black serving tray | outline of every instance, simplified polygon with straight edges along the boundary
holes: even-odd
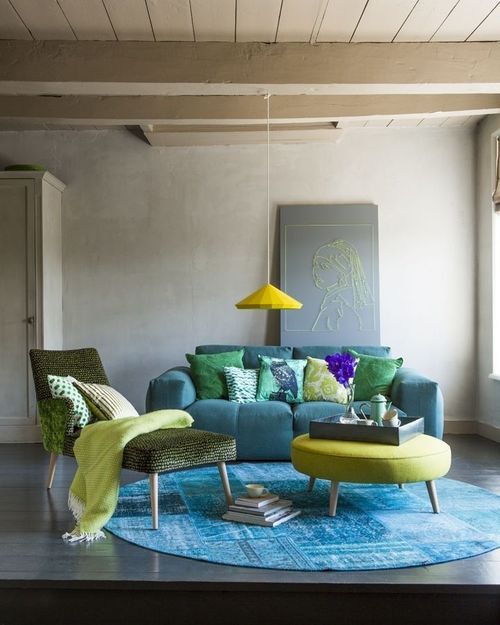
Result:
[[[339,422],[341,415],[336,415],[317,420],[311,421],[309,425],[309,438],[368,442],[392,445],[399,445],[415,437],[424,432],[424,418],[418,418],[400,417],[401,423],[399,427],[374,426],[350,424],[344,424]]]

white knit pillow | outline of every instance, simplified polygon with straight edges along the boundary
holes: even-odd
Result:
[[[109,386],[100,384],[90,383],[83,383],[73,379],[73,383],[80,392],[86,397],[88,401],[99,409],[107,419],[117,419],[126,417],[139,416],[139,414],[128,400],[116,390]]]

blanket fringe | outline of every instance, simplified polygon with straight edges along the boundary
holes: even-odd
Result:
[[[98,530],[95,532],[85,532],[80,529],[78,525],[71,531],[63,534],[62,539],[66,542],[70,543],[83,542],[93,542],[99,540],[105,539],[107,537],[102,530]]]
[[[67,532],[61,537],[64,541],[69,543],[84,542],[92,542],[106,538],[106,536],[102,530],[98,530],[94,532],[86,532],[81,530],[78,524],[85,510],[85,503],[70,490],[68,497],[68,506],[74,517],[77,522],[77,524],[71,532]]]
[[[79,498],[70,490],[68,497],[68,506],[74,517],[77,522],[80,520],[85,510],[85,503]]]

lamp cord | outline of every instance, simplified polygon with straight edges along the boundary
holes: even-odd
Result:
[[[266,96],[264,96],[267,102],[267,281],[270,285],[270,102],[271,94],[268,92]]]

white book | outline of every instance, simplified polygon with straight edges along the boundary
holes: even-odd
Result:
[[[263,518],[256,515],[235,513],[233,512],[227,512],[222,517],[224,520],[257,525],[268,527],[275,527],[299,515],[302,512],[299,510],[286,510],[284,514],[275,515],[268,518]]]
[[[270,503],[278,500],[280,496],[275,494],[267,493],[258,497],[247,497],[243,496],[236,499],[234,503],[237,505],[241,505],[254,508],[259,508]]]
[[[228,510],[232,512],[237,512],[256,515],[266,517],[275,513],[280,510],[287,508],[291,508],[293,504],[291,500],[279,500],[266,505],[259,508],[254,508],[240,505],[232,504],[228,506]]]

